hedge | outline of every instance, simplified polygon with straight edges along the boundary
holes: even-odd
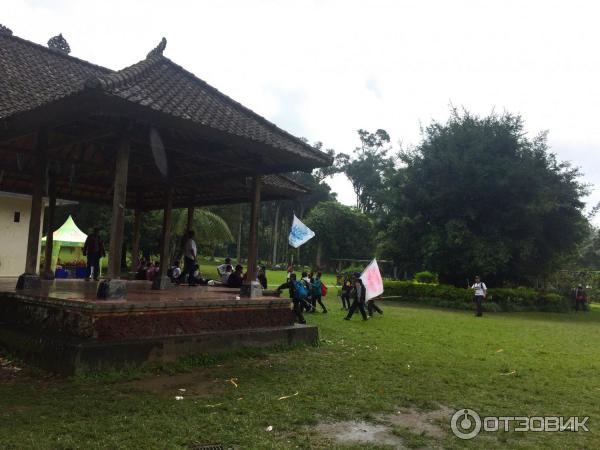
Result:
[[[425,284],[406,281],[384,281],[384,295],[391,300],[423,304],[456,309],[473,309],[473,291],[447,285]],[[571,302],[569,298],[555,293],[538,291],[528,288],[493,288],[488,290],[488,295],[484,303],[484,309],[489,312],[533,311],[564,312],[571,310]]]

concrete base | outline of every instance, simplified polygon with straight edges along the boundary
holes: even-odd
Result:
[[[41,274],[41,278],[44,280],[50,280],[50,281],[55,279],[55,273],[51,271],[49,272],[44,272]]]
[[[243,284],[240,289],[240,297],[244,297],[255,298],[263,296],[263,290],[261,285],[258,281],[254,281],[247,284]]]
[[[127,295],[127,280],[111,279],[113,280],[104,280],[99,283],[97,291],[97,298],[103,300],[125,300]]]
[[[242,348],[268,348],[306,344],[317,345],[319,337],[317,326],[293,325],[289,326],[208,332],[192,335],[130,340],[111,342],[93,341],[33,333],[29,330],[0,327],[0,342],[21,358],[47,370],[65,375],[70,375],[92,371],[127,368],[149,362],[171,362],[186,356],[210,353],[221,353]]]
[[[169,277],[165,276],[163,277],[159,277],[157,276],[153,281],[152,285],[152,289],[155,290],[165,290],[174,287]]]
[[[31,289],[39,289],[41,286],[41,279],[39,275],[34,273],[23,273],[18,279],[16,286],[16,290]]]

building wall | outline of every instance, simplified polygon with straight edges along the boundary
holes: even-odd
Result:
[[[0,194],[0,277],[17,277],[25,271],[26,252],[31,211],[31,198],[20,196],[15,196]],[[19,223],[15,222],[15,212],[20,213]],[[40,260],[38,248],[38,265]],[[42,211],[42,222],[43,220],[43,209]],[[41,239],[41,229],[40,231],[40,241]]]

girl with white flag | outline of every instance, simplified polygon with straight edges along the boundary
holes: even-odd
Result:
[[[384,313],[375,303],[375,298],[381,295],[384,291],[383,282],[376,259],[373,259],[371,263],[365,268],[360,277],[365,287],[366,292],[365,297],[367,304],[368,315],[372,317],[375,310],[380,314]]]

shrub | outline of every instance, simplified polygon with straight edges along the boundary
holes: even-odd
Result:
[[[438,279],[437,280],[437,275],[431,272],[427,271],[423,271],[421,272],[417,272],[414,276],[415,281],[419,282],[420,283],[437,283]]]
[[[456,309],[473,309],[473,292],[468,289],[463,289],[448,285],[425,284],[403,281],[384,281],[385,296],[392,297],[397,301],[402,301]],[[543,292],[528,288],[496,288],[488,290],[488,296],[484,304],[485,310],[490,312],[531,311],[564,312],[572,308],[568,297],[557,293]]]

